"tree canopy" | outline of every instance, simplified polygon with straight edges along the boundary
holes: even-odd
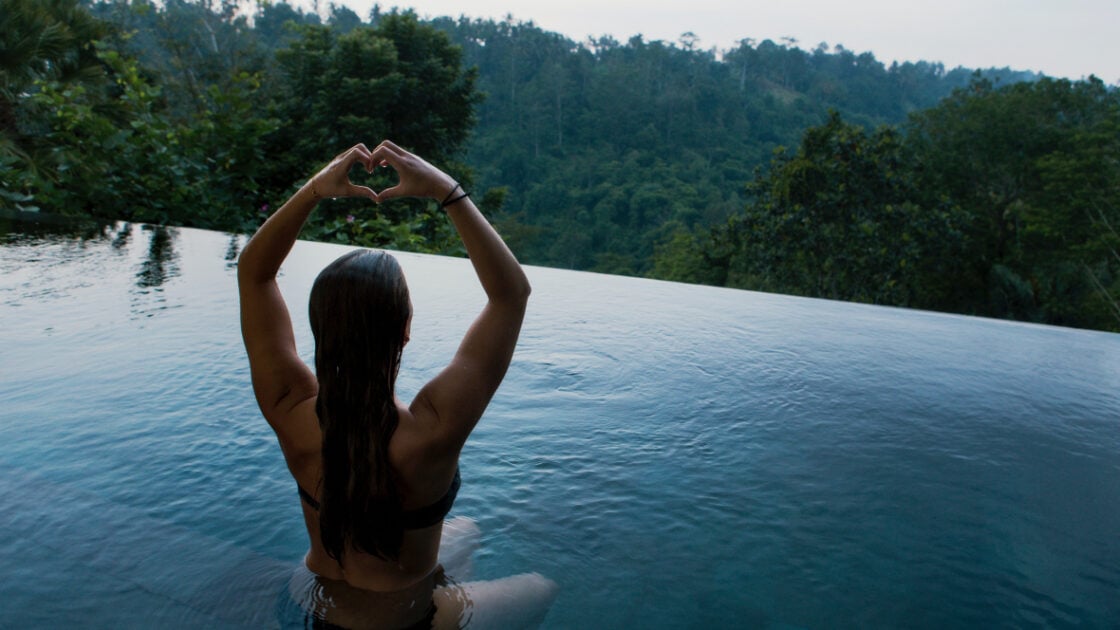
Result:
[[[1076,82],[1048,79],[999,87],[979,77],[933,108],[913,113],[903,125],[869,131],[842,121],[835,112],[826,124],[807,130],[796,153],[780,151],[749,187],[751,197],[744,210],[711,230],[679,234],[660,248],[657,270],[670,278],[805,295],[925,308],[1080,327],[1120,330],[1120,242],[1115,228],[1120,222],[1120,94],[1094,79]]]
[[[53,23],[72,23],[84,29],[28,59],[12,61],[18,69],[4,72],[4,85],[19,85],[2,104],[9,113],[0,158],[0,194],[17,204],[63,213],[231,230],[251,229],[323,163],[355,142],[389,136],[471,181],[471,172],[457,162],[473,122],[473,109],[479,98],[474,71],[463,66],[460,51],[445,34],[407,13],[387,13],[377,24],[335,29],[284,4],[260,6],[260,33],[236,10],[237,2],[204,3],[170,0],[157,5],[145,0],[100,2],[84,7],[79,0],[53,0],[45,5],[17,0],[0,0],[12,28],[4,45],[17,49],[27,40],[42,41]],[[307,228],[308,236],[375,245],[455,251],[448,225],[423,204],[395,204],[388,217],[378,213],[351,219],[352,204],[341,201],[326,204]],[[75,72],[55,59],[82,61],[90,71]]]

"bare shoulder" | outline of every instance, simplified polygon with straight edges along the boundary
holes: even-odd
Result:
[[[445,429],[446,420],[433,402],[430,394],[431,386],[430,382],[419,391],[407,410],[402,410],[402,419],[407,414],[416,434],[416,439],[422,443],[422,448],[430,455],[438,456],[449,451],[458,452],[463,444],[454,444],[452,438]]]
[[[399,422],[397,430],[394,434],[392,447],[395,456],[399,455],[403,463],[415,462],[422,467],[426,467],[443,458],[446,450],[445,440],[440,431],[439,418],[434,407],[421,396],[417,396],[410,406],[398,406]]]
[[[458,448],[449,448],[438,428],[438,420],[428,407],[414,403],[411,407],[399,409],[400,421],[392,439],[390,456],[400,477],[401,487],[406,503],[420,506],[429,504],[443,495],[451,481],[458,462]]]
[[[317,396],[311,396],[291,408],[285,415],[283,421],[272,424],[289,470],[298,483],[313,485],[317,482],[321,467],[320,463],[322,439],[316,409]]]

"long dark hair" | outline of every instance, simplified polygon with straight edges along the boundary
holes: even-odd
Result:
[[[402,271],[395,258],[384,252],[357,250],[338,258],[320,273],[313,286],[309,302],[310,322],[315,341],[315,366],[319,387],[316,409],[322,435],[322,474],[319,519],[321,541],[327,553],[338,561],[349,547],[387,559],[398,558],[403,532],[400,501],[387,448],[399,422],[394,394],[411,306]]]

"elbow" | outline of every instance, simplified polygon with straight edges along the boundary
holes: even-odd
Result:
[[[528,280],[523,271],[519,275],[518,281],[513,292],[516,300],[523,304],[527,302],[532,290],[532,288]]]
[[[510,278],[500,292],[490,296],[491,302],[505,304],[513,306],[523,307],[527,302],[532,290],[531,286],[523,272],[518,274],[515,278]]]
[[[269,279],[261,272],[259,262],[257,258],[254,245],[251,239],[241,251],[237,258],[237,278],[239,285],[254,284],[259,284]]]
[[[248,250],[248,247],[242,249],[237,258],[236,272],[238,283],[243,284],[249,280],[251,276],[251,265],[247,263],[246,251]]]

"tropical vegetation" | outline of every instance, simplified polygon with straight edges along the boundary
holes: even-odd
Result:
[[[248,13],[237,0],[0,0],[0,204],[30,211],[250,232],[322,163],[353,142],[393,138],[457,175],[527,263],[1120,331],[1120,93],[1093,77],[1075,82],[1005,69],[972,70],[925,62],[884,65],[872,55],[822,43],[806,51],[793,41],[741,41],[733,50],[708,49],[690,32],[674,42],[601,38],[580,43],[517,20],[420,19],[412,12],[374,8],[368,17],[332,3],[323,17],[282,2],[261,1]],[[460,254],[447,222],[431,203],[392,204],[381,207],[339,200],[327,203],[305,229],[308,238],[401,249]],[[387,174],[353,176],[377,187],[388,185]]]

